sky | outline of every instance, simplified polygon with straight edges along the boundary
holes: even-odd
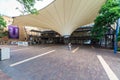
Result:
[[[18,16],[22,14],[20,11],[22,10],[22,5],[18,2],[16,1],[18,0],[0,0],[0,14],[5,15],[11,17]],[[49,4],[53,1],[55,0],[42,0],[44,1],[39,1],[35,4],[35,8],[39,10],[43,8]],[[17,8],[18,6],[19,10],[15,8]]]

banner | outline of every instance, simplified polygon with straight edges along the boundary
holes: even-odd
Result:
[[[13,25],[9,25],[8,28],[9,34],[9,38],[12,39],[19,39],[19,28],[18,27]]]

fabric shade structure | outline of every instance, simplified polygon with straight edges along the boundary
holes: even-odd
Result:
[[[79,27],[93,22],[97,15],[99,10],[103,4],[104,4],[106,0],[56,0],[54,1],[46,7],[40,10],[39,9],[39,14],[37,15],[30,14],[16,17],[15,19],[14,17],[14,23],[13,23],[14,25],[31,26],[39,27],[44,28],[51,29],[59,33],[63,36],[67,35],[71,35],[71,33]]]

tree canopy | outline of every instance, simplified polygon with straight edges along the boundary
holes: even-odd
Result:
[[[2,16],[0,14],[0,29],[4,28],[5,26],[6,28],[6,23]]]
[[[24,8],[24,12],[28,13],[37,14],[38,12],[36,8],[34,8],[34,6],[36,2],[37,1],[41,1],[43,0],[16,0],[20,3],[20,5],[21,3]]]
[[[94,21],[94,27],[93,27],[91,32],[92,34],[93,39],[95,39],[100,40],[104,35],[107,31],[109,26],[110,28],[111,26],[111,25],[115,23],[118,19],[119,17],[120,19],[120,1],[118,0],[107,0],[106,2],[101,8],[99,12],[99,14]]]
[[[9,31],[4,31],[4,29],[6,26],[6,22],[0,14],[0,38],[6,36],[7,36],[8,32]]]

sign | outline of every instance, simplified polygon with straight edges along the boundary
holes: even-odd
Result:
[[[28,42],[20,41],[18,42],[18,46],[28,46]]]
[[[8,28],[9,34],[9,38],[12,39],[19,39],[19,28],[17,26],[9,25]]]

